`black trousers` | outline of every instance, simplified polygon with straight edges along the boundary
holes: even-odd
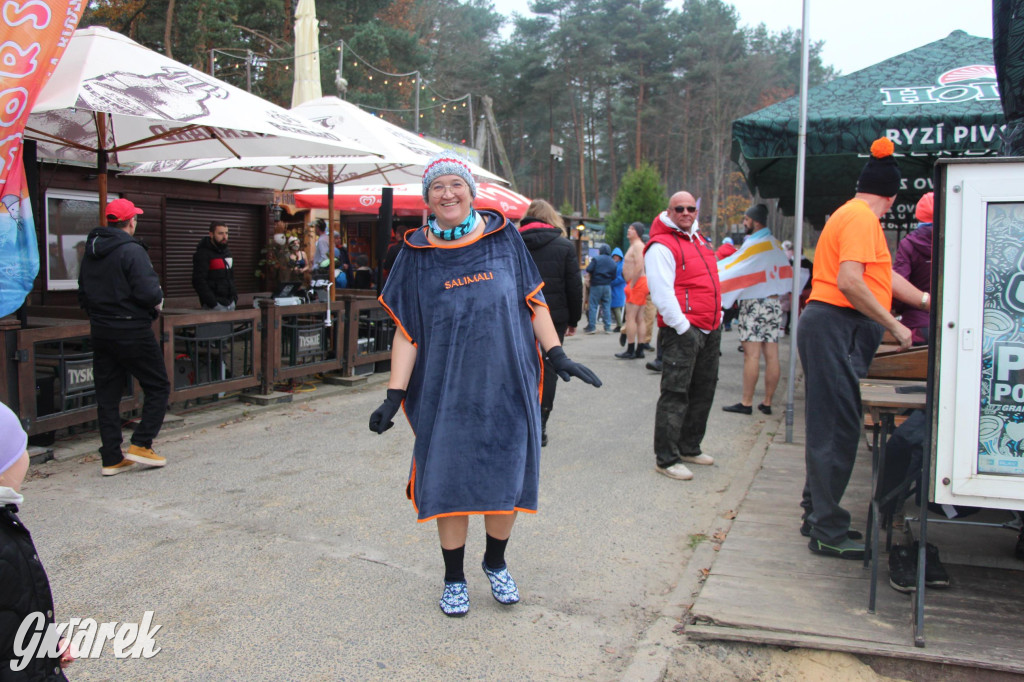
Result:
[[[542,397],[541,402],[542,414],[546,415],[550,413],[553,407],[553,403],[557,386],[557,382],[560,380],[552,365],[545,358],[543,370],[544,374],[542,389]],[[555,324],[556,331],[560,342],[564,342],[564,337],[568,327],[568,322]]]
[[[100,450],[103,466],[113,466],[123,459],[121,447],[123,441],[119,406],[128,375],[135,376],[143,390],[144,398],[141,419],[131,438],[131,444],[150,448],[162,425],[167,409],[170,386],[161,349],[154,336],[150,334],[144,338],[116,339],[91,336],[94,354],[93,365],[99,430],[102,443]]]
[[[734,304],[734,306],[724,310],[722,325],[731,325],[732,322],[738,318],[739,314],[738,306]]]
[[[806,478],[801,505],[806,519],[812,527],[812,537],[833,546],[843,541],[850,527],[850,514],[840,504],[852,472],[863,429],[862,408],[858,381],[867,375],[869,365],[880,343],[883,331],[881,326],[855,310],[815,301],[808,304],[799,319],[798,348],[805,379],[805,450]]]
[[[717,385],[720,353],[721,327],[707,334],[693,327],[681,336],[673,328],[665,327],[659,330],[659,346],[663,351],[662,361],[661,392],[656,408],[654,442],[657,467],[666,468],[680,462],[680,457],[699,455]]]

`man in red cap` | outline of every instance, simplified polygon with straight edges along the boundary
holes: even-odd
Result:
[[[170,388],[162,352],[153,332],[152,322],[158,317],[163,295],[159,280],[148,256],[146,246],[134,237],[138,216],[144,213],[130,201],[122,198],[107,203],[106,214],[109,225],[94,228],[87,237],[85,254],[79,273],[79,301],[89,317],[98,423],[101,439],[102,475],[112,476],[133,467],[136,463],[157,467],[163,466],[167,461],[152,450],[152,443],[161,428],[166,411]],[[122,453],[121,447],[123,440],[119,407],[128,374],[139,380],[145,396],[140,423],[133,433],[128,453]]]

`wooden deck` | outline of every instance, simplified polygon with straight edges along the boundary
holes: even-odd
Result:
[[[969,526],[929,525],[929,540],[936,545],[953,582],[947,590],[926,590],[925,648],[913,646],[911,598],[890,588],[883,535],[876,614],[867,613],[870,572],[861,563],[813,555],[807,548],[808,540],[799,534],[801,489],[804,481],[802,404],[798,404],[793,444],[784,443],[784,428],[780,428],[717,556],[692,610],[694,622],[685,629],[691,638],[728,640],[844,651],[858,654],[879,655],[1024,674],[1024,563],[1012,558],[1016,534],[1009,530]],[[843,504],[853,515],[853,528],[864,529],[870,489],[870,453],[862,440],[862,451]],[[1003,520],[1008,512],[983,512]]]

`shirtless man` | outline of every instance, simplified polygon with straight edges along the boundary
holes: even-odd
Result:
[[[625,332],[628,343],[626,351],[616,354],[616,358],[627,359],[644,358],[642,344],[646,329],[645,317],[644,313],[648,295],[647,279],[645,273],[642,235],[645,227],[643,223],[635,222],[628,227],[627,234],[630,244],[624,259],[623,268],[623,275],[627,282],[625,321]]]

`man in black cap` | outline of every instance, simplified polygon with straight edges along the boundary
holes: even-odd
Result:
[[[87,237],[85,255],[79,273],[79,302],[89,316],[98,425],[101,439],[102,475],[113,476],[139,464],[162,468],[167,461],[152,450],[152,443],[162,426],[170,390],[162,351],[151,328],[163,301],[163,293],[144,244],[134,237],[138,215],[144,214],[131,201],[121,198],[110,202],[105,209],[109,225],[93,229]],[[135,376],[145,395],[140,421],[131,438],[131,444],[127,453],[120,451],[123,440],[119,408],[128,375]]]
[[[930,307],[929,296],[892,271],[888,245],[879,220],[890,210],[900,186],[901,174],[893,155],[894,145],[885,137],[872,143],[871,154],[858,179],[855,196],[832,214],[822,231],[816,247],[812,289],[807,306],[798,323],[798,349],[805,377],[805,447],[806,481],[801,504],[804,513],[801,534],[810,537],[809,548],[814,553],[846,559],[863,559],[864,549],[859,532],[850,530],[850,513],[839,506],[853,468],[863,424],[858,380],[864,377],[886,329],[894,336],[901,350],[910,347],[912,332],[890,314],[892,297],[926,310]]]
[[[748,415],[753,414],[753,400],[760,371],[760,359],[763,354],[765,361],[764,400],[757,406],[760,413],[772,415],[771,405],[781,374],[778,350],[778,340],[783,321],[781,300],[778,293],[769,293],[764,284],[760,283],[741,292],[738,297],[738,329],[744,357],[742,395],[739,403],[723,407],[723,411]],[[770,244],[775,248],[757,255],[767,259],[766,264],[770,264],[773,255],[780,264],[786,264],[786,258],[781,246],[767,228],[768,208],[765,204],[756,204],[747,210],[742,221],[747,237],[740,251],[757,242],[758,246]],[[791,289],[792,278],[779,278],[772,281],[772,291]]]

